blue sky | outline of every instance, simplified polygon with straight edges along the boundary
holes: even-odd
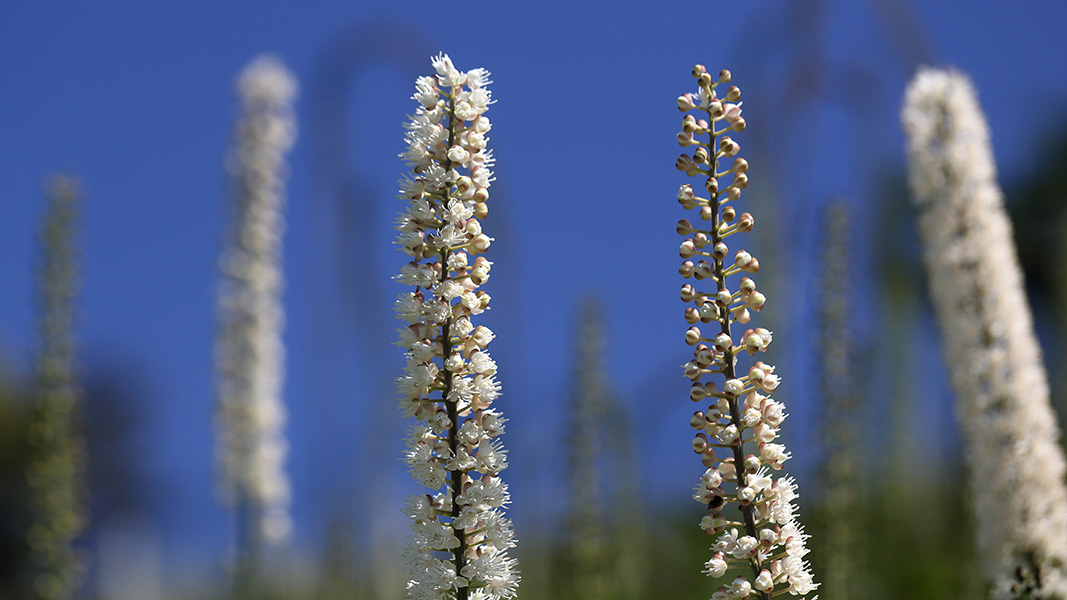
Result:
[[[1007,13],[1002,2],[739,2],[727,11],[689,3],[605,2],[480,3],[448,8],[426,2],[218,3],[8,2],[0,11],[0,365],[25,375],[32,345],[32,271],[42,178],[57,169],[77,173],[84,185],[82,338],[87,368],[114,364],[136,377],[143,428],[136,442],[158,493],[150,517],[160,523],[166,553],[212,555],[224,541],[227,523],[212,496],[212,346],[217,256],[226,213],[223,162],[235,112],[232,81],[244,64],[263,51],[280,56],[301,82],[298,143],[292,155],[286,256],[288,379],[298,545],[316,540],[332,511],[351,511],[348,499],[373,486],[371,505],[410,490],[392,435],[406,426],[395,411],[389,379],[401,367],[400,351],[378,343],[392,332],[390,275],[405,261],[390,245],[404,120],[415,74],[429,72],[429,54],[445,50],[461,70],[483,65],[494,73],[491,142],[497,163],[493,310],[486,320],[500,335],[494,347],[505,389],[519,531],[553,501],[554,445],[567,388],[577,299],[594,292],[604,299],[611,333],[610,375],[643,422],[642,451],[657,488],[685,493],[698,468],[664,467],[689,461],[684,380],[671,387],[672,369],[685,360],[673,222],[683,216],[673,197],[683,178],[673,167],[678,120],[673,98],[692,88],[691,64],[731,69],[744,94],[749,130],[737,137],[753,169],[749,208],[767,228],[760,243],[783,253],[759,256],[764,269],[787,282],[767,306],[784,329],[775,340],[808,335],[801,324],[813,309],[804,291],[810,283],[818,211],[828,196],[846,196],[856,209],[859,239],[876,231],[876,178],[904,160],[897,114],[904,84],[920,59],[954,66],[972,75],[990,117],[998,162],[1005,179],[1021,175],[1035,158],[1035,142],[1061,122],[1067,102],[1067,73],[1061,31],[1067,9],[1056,3],[1023,3]],[[778,346],[787,386],[805,384],[800,344]],[[862,336],[878,333],[878,307],[860,306]],[[865,274],[870,252],[857,249],[859,294],[875,287]]]

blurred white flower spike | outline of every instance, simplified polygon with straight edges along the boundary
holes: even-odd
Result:
[[[1065,462],[1059,442],[1060,430],[1049,399],[1049,387],[1013,241],[1011,227],[996,176],[988,129],[971,82],[961,73],[922,68],[908,87],[901,116],[908,138],[909,179],[919,214],[919,224],[929,285],[944,341],[944,355],[957,397],[957,412],[964,437],[980,559],[994,599],[1067,598],[1067,490],[1064,486]]]
[[[219,293],[219,329],[216,348],[218,449],[224,501],[238,512],[238,518],[250,520],[240,528],[249,539],[238,541],[241,546],[281,542],[289,536],[291,526],[289,510],[291,490],[285,467],[288,446],[284,432],[286,412],[282,399],[285,351],[281,336],[285,318],[281,296],[285,281],[282,268],[285,202],[286,154],[295,142],[296,129],[292,103],[299,89],[296,80],[278,59],[264,54],[254,60],[240,73],[235,86],[242,106],[228,163],[232,185],[232,223],[220,261],[222,277]]]
[[[406,350],[406,372],[396,380],[403,414],[418,419],[410,434],[405,458],[414,479],[426,489],[408,499],[406,511],[415,532],[404,558],[410,574],[406,596],[413,600],[497,600],[515,597],[519,580],[515,560],[506,552],[515,545],[512,526],[502,509],[511,499],[499,475],[508,465],[500,439],[506,419],[490,407],[502,389],[496,378],[496,365],[486,350],[494,335],[488,328],[471,320],[489,307],[490,296],[480,287],[488,281],[493,264],[484,255],[493,240],[482,231],[480,220],[487,217],[493,158],[486,146],[491,125],[485,114],[491,102],[489,73],[483,69],[459,72],[447,55],[440,54],[431,60],[437,75],[418,77],[413,98],[419,105],[405,126],[407,150],[401,155],[413,171],[400,181],[400,199],[408,204],[396,221],[398,247],[412,259],[394,279],[414,289],[399,295],[394,309],[402,323],[397,344]]]
[[[750,328],[735,339],[733,324],[747,325],[753,312],[761,312],[767,299],[750,276],[759,270],[760,261],[740,247],[731,255],[726,239],[752,230],[755,221],[749,212],[738,214],[735,206],[748,184],[748,161],[737,156],[741,147],[726,134],[744,131],[747,123],[741,115],[740,88],[731,85],[720,99],[715,88],[732,80],[730,72],[723,70],[716,80],[699,64],[692,71],[700,91],[679,96],[677,106],[685,114],[677,138],[681,147],[693,149],[692,154],[684,153],[676,160],[676,168],[703,181],[698,188],[686,183],[679,189],[678,200],[686,210],[697,210],[702,224],[694,225],[684,218],[677,223],[677,232],[685,238],[678,250],[683,261],[678,271],[687,281],[681,288],[685,319],[691,326],[685,334],[686,343],[693,348],[693,359],[682,366],[691,383],[689,397],[693,402],[706,403],[706,409],[694,411],[690,424],[697,432],[691,443],[706,470],[696,486],[694,499],[708,508],[700,526],[714,540],[704,572],[714,578],[730,577],[713,592],[711,600],[767,599],[787,593],[803,597],[818,587],[805,560],[807,536],[797,519],[796,484],[792,478],[773,476],[791,456],[783,444],[774,443],[786,415],[782,403],[766,396],[776,390],[780,381],[774,367],[759,360],[739,369],[738,357],[766,351],[773,340],[771,332],[761,327]],[[729,289],[728,278],[738,276],[736,292]],[[707,377],[719,378],[720,382],[702,381]],[[720,187],[720,178],[729,182]]]

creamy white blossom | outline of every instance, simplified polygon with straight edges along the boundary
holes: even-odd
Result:
[[[491,297],[480,287],[488,280],[492,264],[483,255],[493,243],[479,222],[487,216],[492,157],[486,147],[489,122],[484,113],[491,102],[485,69],[461,72],[443,53],[431,59],[437,75],[418,78],[413,99],[419,104],[405,127],[406,151],[401,155],[413,171],[401,180],[399,198],[409,203],[396,222],[398,247],[413,260],[393,279],[412,289],[397,297],[396,316],[407,325],[398,329],[398,345],[407,349],[408,366],[396,382],[402,412],[421,421],[409,437],[405,460],[414,479],[437,495],[420,492],[408,501],[406,512],[411,519],[414,535],[404,558],[410,575],[407,591],[408,599],[503,600],[515,597],[519,579],[515,561],[506,555],[515,542],[512,526],[501,509],[511,501],[506,486],[498,476],[508,465],[500,437],[505,420],[489,407],[500,395],[496,364],[486,349],[495,336],[486,326],[473,324],[471,318],[487,310]]]
[[[945,358],[957,397],[957,412],[965,441],[971,493],[983,571],[993,586],[994,598],[1067,598],[1067,491],[1064,486],[1065,462],[1059,444],[1060,430],[1050,403],[1048,384],[1013,242],[1011,227],[996,178],[988,129],[971,83],[962,73],[921,69],[908,88],[901,116],[908,136],[909,180],[919,212],[919,223],[930,289],[942,332]]]

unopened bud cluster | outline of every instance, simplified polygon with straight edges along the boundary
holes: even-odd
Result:
[[[430,491],[408,498],[406,513],[413,521],[414,537],[404,557],[410,572],[407,597],[413,599],[491,600],[515,596],[518,579],[515,560],[506,555],[514,543],[512,525],[501,509],[510,501],[506,484],[497,476],[508,464],[499,437],[504,431],[504,418],[490,407],[500,393],[495,364],[486,350],[495,334],[471,320],[488,308],[490,296],[479,287],[487,281],[493,264],[483,256],[493,240],[481,230],[480,219],[485,219],[493,158],[486,146],[490,123],[485,113],[491,101],[488,74],[483,68],[460,73],[445,54],[431,60],[437,75],[417,78],[414,98],[420,106],[406,125],[407,150],[402,155],[414,173],[402,180],[400,197],[409,204],[397,219],[398,245],[412,259],[394,279],[414,289],[399,296],[394,309],[404,323],[398,344],[407,351],[406,373],[396,381],[403,412],[419,421],[410,434],[405,459],[415,480]]]
[[[767,599],[781,594],[804,595],[816,589],[807,561],[806,535],[796,518],[796,486],[791,477],[772,477],[790,457],[783,444],[775,442],[786,415],[783,405],[769,396],[780,384],[774,367],[760,360],[739,368],[738,357],[744,353],[750,358],[767,349],[773,339],[770,330],[749,327],[738,337],[732,331],[733,324],[748,325],[753,313],[762,310],[767,299],[750,276],[759,271],[760,262],[744,249],[731,250],[726,241],[734,235],[751,231],[755,221],[750,213],[737,213],[736,204],[748,183],[748,161],[738,156],[741,147],[728,134],[745,130],[746,122],[741,115],[740,88],[731,85],[720,99],[716,88],[731,81],[731,73],[723,70],[715,80],[700,64],[692,69],[700,91],[681,95],[676,103],[685,116],[677,139],[682,147],[693,149],[677,158],[676,168],[703,181],[702,191],[687,183],[679,188],[678,200],[685,209],[699,212],[697,225],[685,219],[678,221],[677,232],[685,238],[678,250],[683,262],[678,272],[688,281],[681,287],[681,298],[687,305],[683,315],[691,326],[685,333],[686,343],[693,348],[693,359],[684,365],[685,376],[691,380],[690,399],[707,407],[694,413],[690,423],[697,432],[691,444],[706,469],[693,497],[708,508],[700,526],[714,539],[712,557],[704,567],[710,577],[734,576],[713,593],[712,600]]]

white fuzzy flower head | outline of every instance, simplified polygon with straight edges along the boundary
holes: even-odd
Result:
[[[488,143],[489,74],[484,69],[460,72],[446,54],[432,58],[435,75],[418,78],[413,98],[418,106],[405,127],[407,150],[401,154],[413,170],[401,180],[399,198],[409,204],[397,221],[399,247],[414,261],[402,267],[396,281],[413,288],[397,300],[396,315],[408,326],[401,328],[399,345],[407,349],[408,366],[397,382],[403,413],[423,421],[409,437],[405,460],[414,479],[432,493],[420,492],[408,504],[415,536],[406,561],[410,570],[409,599],[500,600],[514,598],[519,577],[507,550],[514,546],[513,528],[501,509],[511,500],[500,474],[508,465],[500,437],[505,420],[490,407],[501,393],[496,364],[487,349],[494,336],[488,328],[471,322],[489,307],[490,296],[480,287],[487,282],[492,263],[484,257],[492,240],[482,229],[480,220],[487,215],[492,159]],[[424,498],[445,492],[453,500],[427,511]]]
[[[708,403],[690,417],[690,425],[698,431],[691,445],[700,455],[705,470],[692,497],[708,508],[699,525],[714,540],[712,557],[703,571],[711,577],[726,579],[711,598],[729,600],[748,598],[766,600],[785,592],[803,596],[817,587],[804,559],[806,538],[795,519],[795,488],[789,478],[779,479],[775,474],[791,456],[783,444],[774,442],[786,415],[781,403],[764,395],[775,391],[782,382],[772,365],[749,358],[769,350],[773,335],[761,326],[743,331],[735,326],[746,325],[768,300],[747,275],[759,271],[759,261],[746,250],[729,251],[735,235],[750,232],[755,223],[751,213],[738,213],[743,190],[748,186],[748,162],[739,156],[740,145],[727,134],[744,131],[747,123],[741,115],[740,88],[727,85],[732,75],[724,70],[715,78],[699,64],[692,70],[700,91],[679,96],[676,106],[686,114],[676,139],[686,151],[676,160],[676,168],[699,182],[681,185],[676,200],[703,224],[687,219],[677,221],[676,232],[685,237],[678,249],[683,262],[678,273],[689,281],[682,286],[681,299],[688,305],[683,315],[690,326],[683,339],[693,348],[693,358],[683,366],[690,387],[687,401]],[[783,538],[779,531],[795,532]]]
[[[996,180],[988,129],[971,83],[960,73],[922,68],[907,89],[902,116],[908,139],[909,179],[917,207],[929,285],[943,334],[945,362],[950,369],[971,477],[971,494],[983,570],[997,599],[1022,598],[1012,588],[1025,587],[1029,598],[1067,598],[1067,490],[1064,486],[1065,462],[1059,443],[1060,433],[1049,399],[1048,385],[1012,237],[1011,227]]]
[[[284,318],[281,298],[283,275],[281,262],[287,165],[284,158],[295,139],[295,123],[291,104],[297,92],[296,80],[275,57],[261,56],[250,63],[239,77],[236,84],[243,112],[236,126],[235,139],[228,164],[234,184],[233,223],[220,263],[223,278],[219,293],[219,329],[216,347],[218,402],[218,447],[224,503],[242,508],[253,519],[260,538],[273,543],[287,538],[290,527],[288,512],[290,489],[284,466],[288,446],[283,432],[286,416],[281,396],[284,367],[284,349],[280,335]],[[406,316],[412,314],[410,305],[397,309]]]

